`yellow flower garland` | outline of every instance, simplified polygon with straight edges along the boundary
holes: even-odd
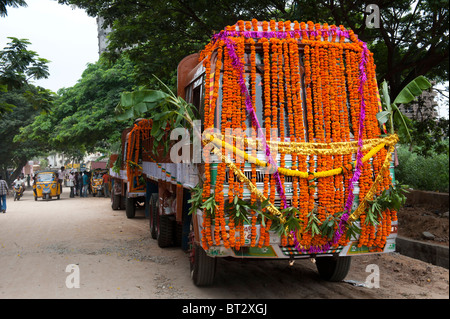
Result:
[[[263,201],[268,200],[257,188],[245,175],[242,171],[234,165],[229,158],[223,155],[219,148],[213,148],[214,154],[221,158],[222,162],[225,162],[227,166],[231,169],[241,182],[245,183],[248,188],[252,194],[255,194],[257,198]],[[279,219],[280,223],[285,224],[285,219],[282,214],[273,204],[269,202],[268,207],[266,207],[267,210]]]
[[[217,147],[221,147],[233,152],[236,155],[244,159],[261,167],[267,167],[269,166],[267,162],[263,162],[251,155],[220,139],[211,134],[206,134],[206,138],[210,141]],[[307,178],[311,175],[315,178],[319,178],[328,177],[340,174],[345,170],[342,166],[331,170],[316,172],[305,172],[278,167],[278,172],[286,176],[293,176],[303,178]],[[324,144],[322,143],[292,143],[294,148],[301,144],[303,149],[307,150],[308,146],[312,146],[312,153],[308,153],[308,155],[320,155],[324,154],[331,155],[338,155],[351,153],[353,147],[349,146],[345,147],[345,145],[349,145],[351,143],[343,143],[339,143],[339,148],[334,149],[314,149],[315,144]],[[363,147],[363,151],[366,151],[369,147],[373,147],[363,158],[361,162],[365,163],[381,150],[384,146],[393,146],[398,140],[398,135],[391,135],[387,137],[379,139],[374,139],[379,145],[373,146],[374,143],[368,143]],[[345,152],[337,153],[337,151],[341,151],[345,148]],[[352,163],[355,165],[356,161]],[[298,149],[297,152],[301,153]],[[327,144],[332,145],[333,143]]]

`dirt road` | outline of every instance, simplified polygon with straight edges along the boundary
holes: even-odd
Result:
[[[148,222],[143,212],[138,211],[135,219],[127,219],[124,211],[111,211],[109,198],[70,198],[66,187],[60,200],[42,201],[35,202],[30,189],[20,201],[15,202],[9,197],[7,214],[0,214],[0,298],[140,298],[163,299],[179,298],[186,299],[245,299],[309,298],[320,299],[349,298],[364,298],[439,299],[449,298],[449,270],[424,263],[398,254],[362,256],[354,257],[351,270],[344,283],[328,283],[319,279],[315,265],[309,260],[297,261],[291,268],[286,261],[232,261],[219,259],[215,286],[206,288],[198,288],[192,284],[189,274],[188,256],[178,248],[161,249],[150,236]],[[379,289],[362,286],[375,267],[379,270]]]

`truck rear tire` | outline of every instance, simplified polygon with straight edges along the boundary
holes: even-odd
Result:
[[[126,201],[126,214],[127,218],[131,218],[130,219],[135,217],[135,199],[133,198],[127,198]]]
[[[125,195],[120,195],[120,210],[125,210],[126,208],[126,195],[124,196]]]
[[[157,197],[152,195],[150,202],[150,223],[149,221],[150,226],[150,230],[151,236],[153,239],[157,239],[157,217],[158,213],[159,201]]]
[[[343,280],[347,275],[350,268],[351,262],[351,256],[344,256],[342,257],[320,257],[316,258],[316,264],[319,274],[321,278],[327,281],[334,282],[338,282]]]
[[[119,195],[113,194],[112,197],[112,203],[111,205],[113,210],[118,210],[120,207],[121,196]]]
[[[160,215],[158,212],[157,217],[157,238],[158,246],[161,248],[169,247],[173,245],[174,223],[170,216],[166,215]]]
[[[190,265],[191,277],[193,281],[196,286],[209,286],[213,284],[215,276],[216,270],[217,259],[212,257],[208,256],[201,246],[197,244],[193,244],[191,249],[190,256]]]
[[[180,247],[182,243],[183,228],[183,224],[181,222],[179,223],[175,221],[174,222],[174,238],[175,242],[174,245],[178,247]]]

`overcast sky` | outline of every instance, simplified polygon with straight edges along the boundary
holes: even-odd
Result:
[[[27,48],[37,52],[40,57],[50,60],[49,67],[50,75],[48,79],[36,81],[35,84],[51,90],[55,92],[62,87],[71,87],[79,80],[88,63],[95,63],[98,59],[98,43],[96,18],[88,17],[84,10],[60,4],[52,0],[27,0],[28,7],[15,8],[7,7],[8,15],[0,18],[0,49],[4,48],[10,40],[6,37],[12,37],[28,39],[32,44]]]

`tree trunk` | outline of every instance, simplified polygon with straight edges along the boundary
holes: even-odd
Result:
[[[23,168],[27,163],[27,158],[19,158],[15,169],[7,181],[10,186],[14,180],[19,176]]]

